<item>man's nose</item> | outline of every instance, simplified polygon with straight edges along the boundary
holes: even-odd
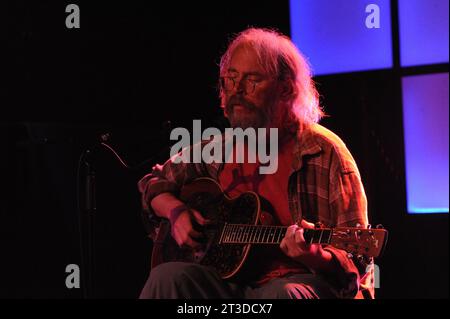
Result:
[[[241,79],[237,79],[234,88],[235,94],[245,94],[245,78],[239,78]]]

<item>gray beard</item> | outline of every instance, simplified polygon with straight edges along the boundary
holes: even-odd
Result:
[[[245,130],[247,128],[262,128],[267,127],[270,121],[270,117],[266,110],[262,110],[257,108],[252,108],[250,111],[252,112],[248,115],[240,115],[236,116],[232,106],[227,106],[227,114],[232,128],[241,128]]]
[[[249,128],[255,128],[266,127],[267,123],[265,122],[268,122],[259,115],[249,116],[235,116],[233,112],[228,114],[229,120],[232,128],[240,128],[244,129]]]

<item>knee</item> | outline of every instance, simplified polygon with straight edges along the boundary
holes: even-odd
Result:
[[[283,290],[282,288],[281,295],[285,297],[283,298],[290,299],[317,299],[319,298],[312,287],[306,284],[298,283],[288,283],[284,285],[283,286]]]
[[[139,298],[144,299],[178,298],[182,296],[179,290],[183,285],[183,283],[189,275],[189,273],[195,272],[196,265],[187,263],[177,262],[169,262],[158,265],[151,270],[149,277],[142,290]]]
[[[276,280],[268,286],[263,289],[263,293],[262,298],[275,299],[314,299],[318,298],[317,294],[314,292],[313,288],[306,284],[300,283],[296,283],[288,282],[284,280]]]
[[[204,297],[201,290],[199,292],[197,282],[202,282],[206,273],[206,269],[202,266],[197,264],[180,262],[169,262],[158,265],[151,270],[150,275],[140,295],[140,299],[157,299],[200,298]]]
[[[202,272],[200,265],[195,264],[191,263],[179,262],[169,262],[158,265],[151,270],[149,280],[154,283],[169,282],[181,282],[194,275],[197,273]]]

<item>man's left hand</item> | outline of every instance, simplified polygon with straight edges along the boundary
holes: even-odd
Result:
[[[302,219],[300,227],[296,224],[292,225],[288,228],[284,238],[280,244],[280,247],[283,252],[294,260],[303,264],[309,268],[318,271],[325,271],[330,270],[330,266],[332,258],[331,253],[323,249],[320,244],[307,244],[304,238],[304,229],[315,229],[314,224],[308,222]]]

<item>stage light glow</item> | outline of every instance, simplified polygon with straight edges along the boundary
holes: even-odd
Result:
[[[439,73],[426,75],[409,76],[402,78],[403,102],[403,111],[405,150],[406,185],[407,191],[407,208],[409,213],[449,213],[449,129],[448,125],[449,117],[449,77],[448,73]]]
[[[400,55],[401,66],[411,66],[449,62],[449,0],[399,0],[398,4],[399,12]]]
[[[290,0],[290,10],[291,38],[300,50],[305,54],[313,68],[314,75],[319,75],[389,68],[393,66],[391,35],[391,17],[389,0],[374,0],[370,1],[352,0]],[[369,28],[367,20],[370,15],[377,13],[370,10],[375,6],[379,8],[379,28]]]

